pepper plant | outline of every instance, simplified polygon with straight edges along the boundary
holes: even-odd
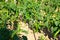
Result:
[[[2,1],[0,2],[0,40],[18,40],[17,33],[21,31],[20,26],[19,26],[20,24],[18,23],[19,18],[18,18],[18,15],[19,15],[18,13],[19,13],[18,9],[15,3],[13,3],[8,1],[8,2]],[[9,26],[8,25],[10,25],[11,29],[8,29]],[[17,39],[15,39],[17,37]],[[8,22],[10,22],[8,23]],[[8,3],[9,2],[9,3]],[[11,29],[12,29],[12,30]],[[5,33],[5,34],[4,34]]]
[[[44,28],[48,28],[46,29],[54,35],[52,35],[54,38],[58,36],[56,35],[59,35],[60,31],[60,0],[14,0],[16,1],[12,0],[9,0],[5,2],[5,0],[1,1],[0,2],[0,28],[6,28],[6,23],[9,19],[11,23],[9,24],[11,25],[16,21],[19,19],[20,19],[25,22],[29,24],[29,29],[30,27],[33,31],[34,29],[34,32],[37,32],[44,29]],[[13,30],[12,37],[14,36],[17,31],[15,30]],[[18,27],[19,26],[15,27],[18,28]]]
[[[60,31],[60,0],[56,1],[57,0],[19,0],[17,1],[18,3],[16,4],[20,6],[18,6],[20,10],[19,10],[22,17],[22,19],[23,21],[28,23],[30,28],[35,31],[38,31],[42,29],[47,28],[48,31],[52,33],[52,35],[54,38],[58,36],[56,35],[59,35]]]

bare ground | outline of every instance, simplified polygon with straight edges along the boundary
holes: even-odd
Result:
[[[41,35],[43,34],[44,35],[43,31],[40,31],[43,33],[36,32],[35,35],[35,37],[33,32],[29,27],[28,29],[28,24],[23,22],[20,22],[21,28],[22,29],[27,31],[29,33],[27,34],[22,32],[19,34],[21,34],[27,37],[27,40],[38,40]],[[47,37],[49,36],[46,36],[46,40],[51,40]],[[52,40],[53,40],[53,39],[52,38]]]

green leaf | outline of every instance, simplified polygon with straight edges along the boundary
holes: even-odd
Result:
[[[58,29],[58,32],[57,30],[55,34],[54,32],[54,37],[55,39],[60,31],[60,29]]]
[[[55,21],[55,25],[58,26],[59,25],[59,21]]]

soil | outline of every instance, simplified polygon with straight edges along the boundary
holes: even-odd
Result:
[[[30,28],[29,28],[27,23],[21,22],[20,21],[21,29],[22,29],[28,32],[28,34],[27,34],[23,32],[19,33],[27,37],[27,40],[38,40],[40,36],[41,35],[43,34],[38,32],[34,33],[33,32]],[[49,36],[46,36],[46,40],[51,40],[47,37]],[[43,32],[42,30],[41,32]]]

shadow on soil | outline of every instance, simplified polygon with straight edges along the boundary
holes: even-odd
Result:
[[[14,31],[9,30],[5,28],[1,28],[0,31],[0,40],[27,40],[27,37],[26,36],[22,36],[22,39],[16,35],[15,34],[13,38],[11,38],[11,36],[13,32]]]

